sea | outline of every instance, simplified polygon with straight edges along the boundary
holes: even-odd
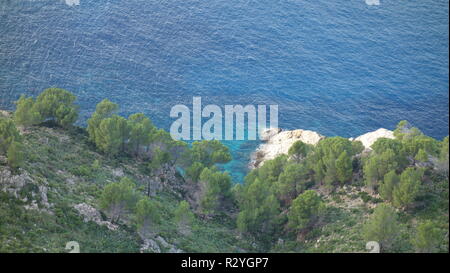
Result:
[[[107,97],[121,106],[120,113],[125,116],[137,112],[145,112],[157,126],[168,129],[174,120],[168,115],[175,104],[192,105],[192,96],[200,96],[204,105],[279,105],[279,127],[286,129],[310,129],[327,136],[354,137],[381,127],[393,129],[399,121],[405,119],[428,135],[440,139],[449,134],[449,4],[447,0],[164,0],[0,0],[0,108],[13,109],[13,103],[22,94],[35,96],[47,87],[61,87],[76,94],[81,111],[78,123],[83,126],[99,101]],[[250,154],[259,141],[228,141],[234,160],[224,166],[239,183],[246,173]]]

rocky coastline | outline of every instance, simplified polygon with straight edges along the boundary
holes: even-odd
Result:
[[[249,165],[249,169],[253,169],[262,166],[265,161],[272,159],[282,154],[287,154],[290,147],[297,141],[301,141],[308,144],[315,145],[320,141],[326,137],[315,131],[299,129],[293,130],[285,130],[278,128],[271,128],[262,132],[260,138],[263,143],[252,153]],[[387,138],[394,139],[393,131],[383,128],[379,129],[354,138],[350,138],[351,141],[361,141],[365,148],[365,149],[370,150],[373,143],[380,138]]]

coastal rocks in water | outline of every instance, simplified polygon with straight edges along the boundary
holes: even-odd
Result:
[[[384,138],[393,139],[395,138],[393,133],[394,132],[383,128],[378,129],[378,130],[364,134],[354,139],[355,142],[356,141],[361,141],[364,146],[366,149],[371,150],[371,146],[380,138]],[[354,140],[353,139],[349,139],[352,140]]]
[[[288,131],[284,131],[278,128],[271,128],[262,132],[260,138],[263,142],[251,156],[251,161],[249,165],[250,169],[258,168],[266,161],[274,158],[282,154],[287,154],[290,147],[297,141],[301,141],[307,144],[316,145],[321,140],[325,138],[325,137],[314,131],[300,129]],[[378,129],[378,130],[364,134],[356,138],[350,138],[351,141],[361,141],[363,145],[367,150],[371,150],[373,143],[380,138],[384,138],[395,139],[393,131],[382,128]]]
[[[78,212],[82,217],[83,215],[84,222],[87,222],[92,221],[99,225],[101,225],[105,226],[109,229],[111,230],[115,230],[119,227],[118,226],[108,221],[103,221],[101,217],[101,215],[99,211],[93,207],[85,203],[81,203],[74,206],[74,207]]]
[[[325,138],[325,137],[313,131],[299,129],[290,131],[284,131],[278,128],[272,128],[266,130],[262,132],[260,137],[263,142],[253,154],[251,158],[250,168],[253,169],[261,166],[264,162],[268,160],[273,159],[279,155],[283,154],[287,154],[290,147],[297,141],[301,141],[305,143],[315,145],[321,140]]]

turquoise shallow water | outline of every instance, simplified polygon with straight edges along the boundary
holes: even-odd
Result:
[[[448,1],[439,0],[383,1],[377,6],[369,6],[362,0],[328,1],[324,0],[256,1],[215,0],[205,1],[180,0],[166,1],[136,1],[79,0],[79,5],[69,5],[62,0],[18,1],[5,0],[0,2],[0,107],[9,108],[21,93],[36,94],[48,86],[58,86],[73,91],[78,97],[82,110],[80,122],[82,124],[100,100],[106,97],[120,104],[124,115],[134,112],[144,112],[151,116],[156,124],[167,129],[172,121],[169,117],[170,108],[176,104],[191,104],[193,95],[202,96],[204,104],[278,104],[280,109],[280,126],[287,129],[304,128],[318,131],[325,135],[356,136],[380,127],[393,128],[400,119],[407,119],[432,137],[441,138],[448,134]],[[252,142],[228,142],[236,159],[227,166],[237,181],[243,177],[249,153],[258,143]]]

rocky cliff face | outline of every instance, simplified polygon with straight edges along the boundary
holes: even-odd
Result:
[[[373,143],[380,138],[385,138],[394,139],[393,131],[388,130],[384,128],[381,128],[375,131],[369,132],[353,139],[352,138],[349,140],[360,141],[361,141],[365,148],[370,150]]]
[[[260,166],[267,160],[273,159],[279,155],[288,153],[288,151],[292,144],[299,140],[305,143],[315,145],[322,139],[326,138],[325,137],[316,132],[312,131],[299,129],[290,131],[284,131],[278,128],[272,128],[265,131],[261,134],[261,139],[264,143],[260,145],[251,157],[250,168],[256,168]]]
[[[300,129],[288,131],[277,128],[272,128],[265,131],[261,134],[261,139],[263,142],[252,155],[249,167],[251,169],[259,167],[266,161],[274,158],[282,154],[287,154],[289,149],[292,145],[294,143],[299,140],[305,143],[315,145],[321,140],[326,137],[314,131]],[[379,138],[387,138],[394,139],[393,131],[381,128],[375,131],[370,132],[355,138],[350,138],[351,141],[361,141],[365,148],[369,150],[371,149],[371,145]]]

